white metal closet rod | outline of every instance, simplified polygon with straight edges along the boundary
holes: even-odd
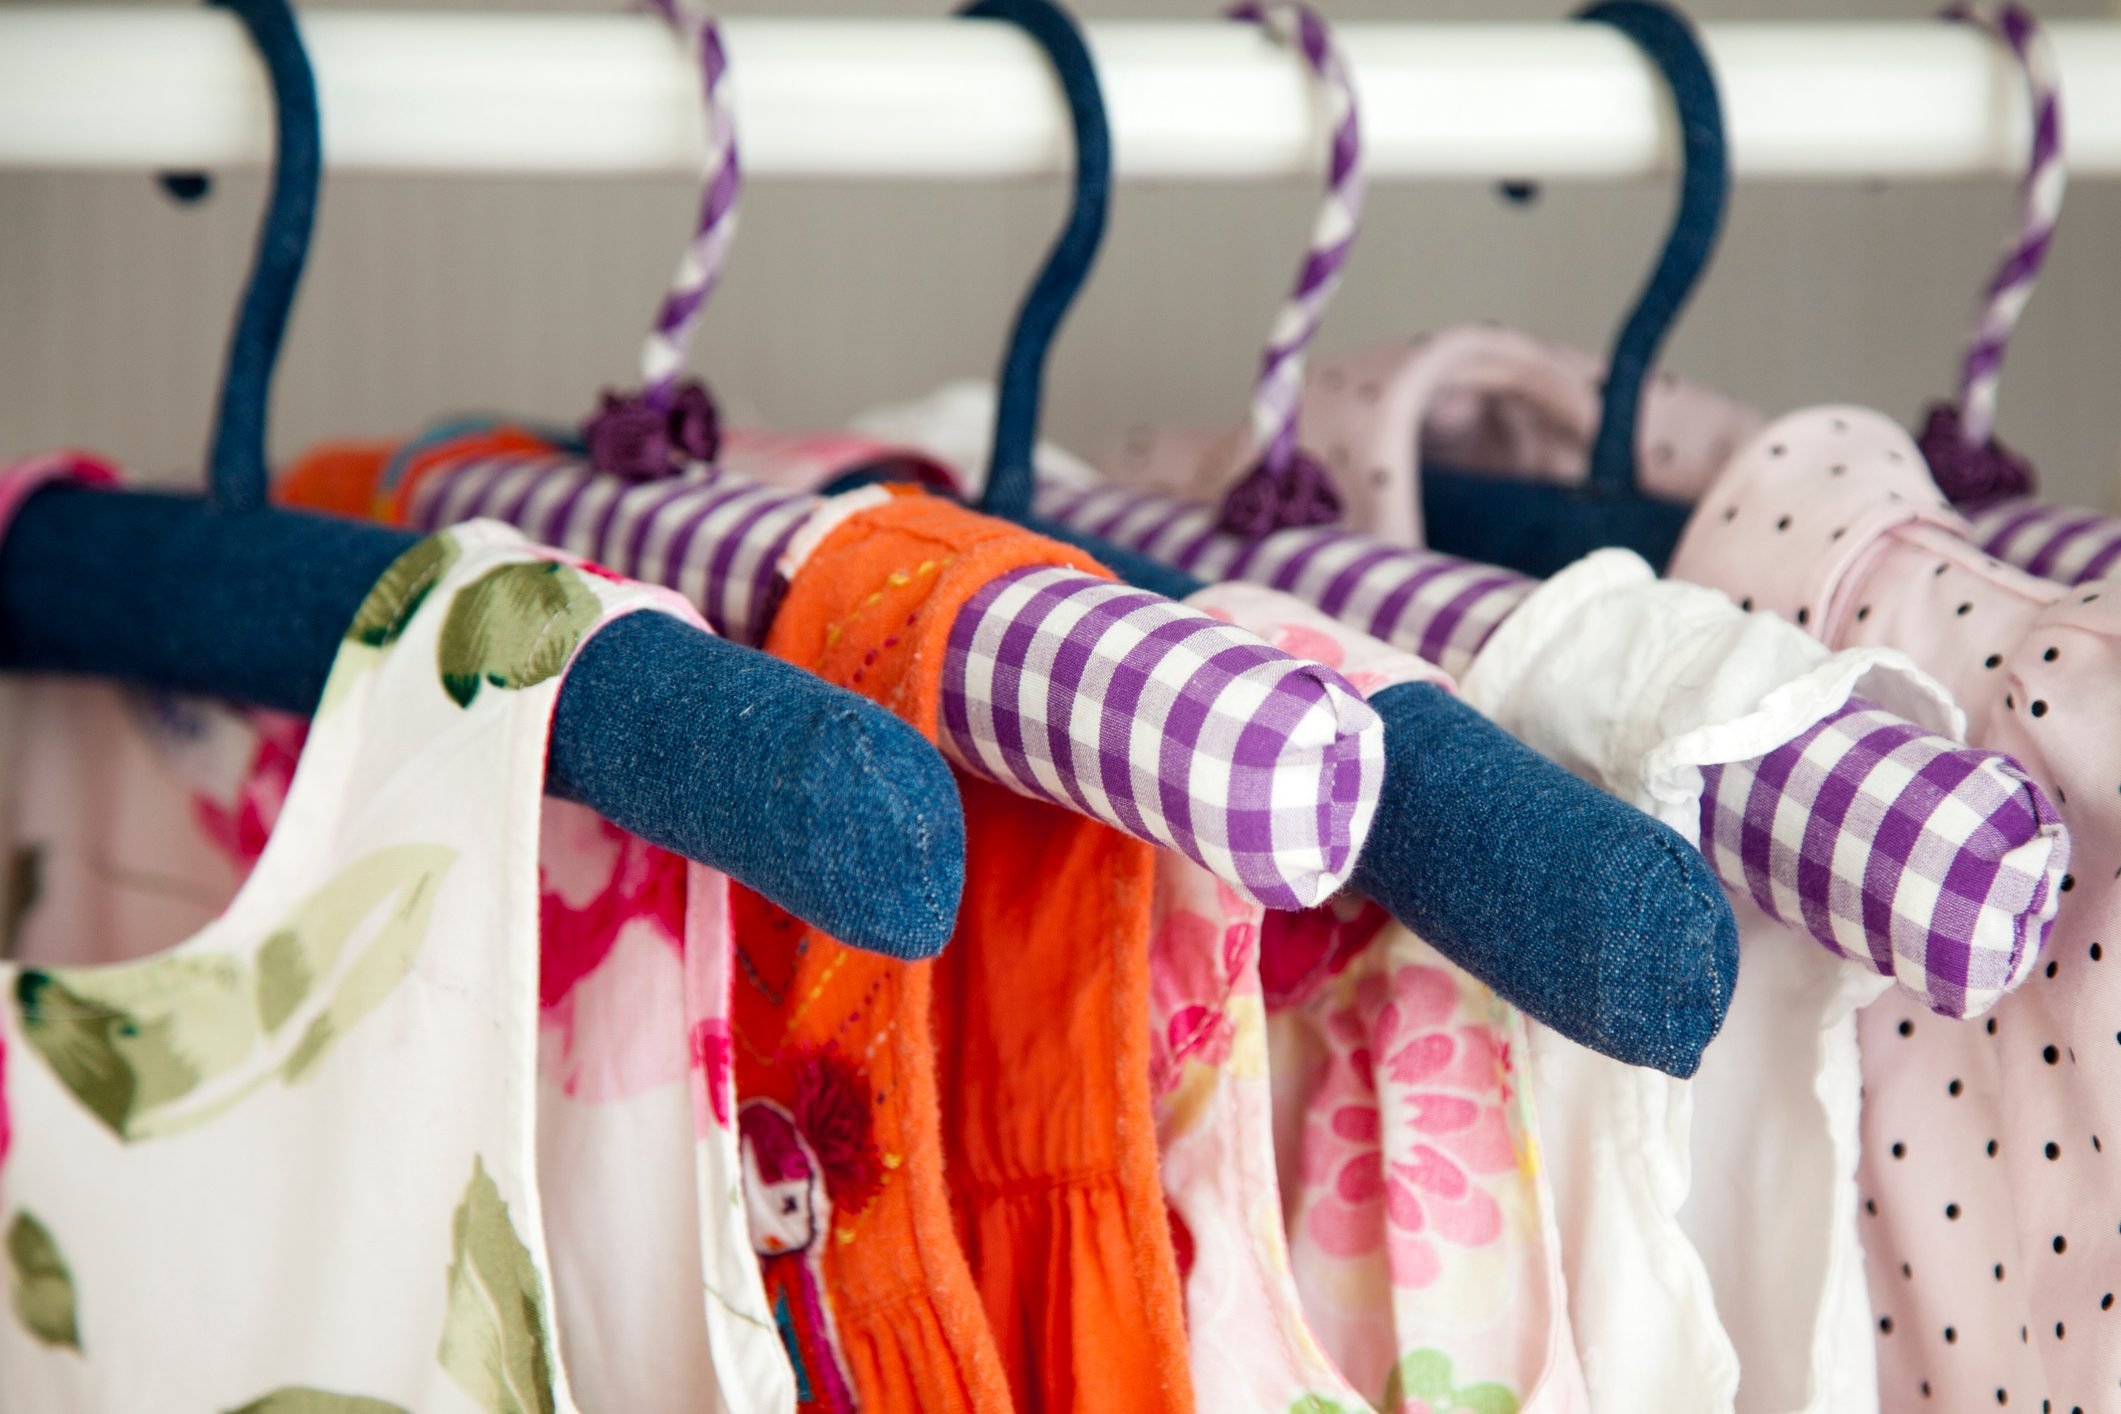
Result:
[[[696,77],[652,16],[327,11],[308,13],[303,24],[320,82],[328,163],[340,171],[562,174],[694,172],[702,154]],[[1063,110],[1047,66],[1026,39],[998,24],[945,20],[735,18],[724,22],[742,151],[752,173],[791,176],[981,178],[1062,173],[1069,161]],[[1668,167],[1675,138],[1651,70],[1622,38],[1595,25],[1543,24],[1347,24],[1338,30],[1361,93],[1368,170],[1373,177],[1616,177]],[[1907,23],[1730,23],[1705,29],[1723,87],[1736,168],[1743,177],[1938,177],[2013,172],[2022,160],[2026,119],[2021,83],[1992,43],[1962,25]],[[59,169],[219,168],[260,165],[269,147],[268,91],[233,17],[205,9],[0,4],[0,167]],[[1177,23],[1096,23],[1088,27],[1106,91],[1120,174],[1137,178],[1264,178],[1316,172],[1324,145],[1312,96],[1294,60],[1248,27],[1208,19]],[[2072,173],[2121,173],[2121,22],[2053,24],[2062,63]]]

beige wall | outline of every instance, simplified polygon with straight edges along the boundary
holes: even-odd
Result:
[[[313,261],[282,369],[273,440],[282,455],[324,436],[401,434],[446,411],[494,408],[572,419],[600,385],[630,380],[639,336],[686,231],[695,195],[683,181],[581,182],[340,178],[328,187]],[[991,369],[1015,300],[1058,218],[1059,188],[763,182],[751,187],[729,277],[709,316],[697,361],[735,408],[781,425],[827,425],[869,402],[923,391],[942,377]],[[177,210],[144,178],[0,175],[0,456],[63,442],[101,448],[155,474],[186,476],[201,454],[220,355],[261,192],[256,178],[232,178],[204,208]],[[1890,187],[1755,185],[1739,189],[1719,262],[1674,342],[1675,366],[1773,410],[1827,398],[1871,403],[1906,418],[1949,386],[1974,297],[2012,216],[2008,184]],[[1120,191],[1099,271],[1056,352],[1048,428],[1063,440],[1092,441],[1133,420],[1227,420],[1239,411],[1261,336],[1305,238],[1313,192],[1296,183],[1279,187],[1127,186]],[[1646,266],[1668,202],[1658,185],[1555,187],[1524,209],[1473,185],[1378,187],[1345,290],[1321,340],[1331,350],[1402,337],[1444,321],[1490,316],[1573,341],[1603,344]],[[2087,180],[2074,191],[2060,243],[2018,340],[2003,397],[2003,434],[2038,460],[2056,497],[2115,504],[2121,445],[2121,186]],[[1930,13],[1932,0],[1698,0],[1702,18],[1911,17]],[[1530,17],[1561,11],[1524,0],[1325,0],[1340,19]],[[1207,13],[1197,0],[1085,0],[1089,16],[1174,18]],[[917,0],[839,0],[847,13],[938,13]],[[2097,0],[2045,0],[2049,17],[2098,13]]]

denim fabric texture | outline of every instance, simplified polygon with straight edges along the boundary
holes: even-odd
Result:
[[[1579,13],[1579,20],[1616,27],[1652,60],[1668,86],[1678,115],[1683,153],[1681,185],[1673,223],[1653,272],[1615,339],[1603,387],[1601,420],[1585,485],[1564,487],[1494,476],[1470,476],[1443,468],[1424,471],[1421,490],[1426,538],[1432,549],[1546,578],[1595,549],[1615,546],[1635,551],[1660,571],[1670,558],[1685,522],[1686,508],[1643,496],[1636,485],[1636,432],[1643,385],[1677,316],[1706,270],[1722,228],[1729,188],[1728,153],[1715,75],[1690,24],[1678,11],[1653,0],[1610,0]]]
[[[211,496],[216,506],[231,510],[263,507],[267,499],[266,431],[272,377],[311,240],[322,171],[320,119],[315,81],[294,13],[285,0],[210,0],[236,14],[268,72],[273,91],[276,133],[273,178],[249,276],[227,354],[209,463]]]
[[[1379,812],[1351,883],[1522,1010],[1576,1041],[1621,1061],[1688,1076],[1722,1022],[1737,971],[1737,932],[1732,910],[1704,859],[1671,830],[1539,756],[1445,693],[1429,685],[1410,684],[1380,692],[1371,704],[1386,720],[1387,775]],[[1095,257],[1109,194],[1109,141],[1095,69],[1072,19],[1047,0],[983,0],[969,12],[1018,24],[1046,51],[1067,96],[1077,142],[1075,196],[1069,219],[1020,313],[1004,362],[984,507],[1087,551],[1128,583],[1179,599],[1203,587],[1197,579],[1133,552],[1029,516],[1038,396],[1050,341]],[[1675,309],[1698,271],[1681,269],[1688,244],[1676,235],[1643,306]],[[1724,174],[1711,82],[1709,131],[1718,145],[1712,162],[1689,149],[1690,169]],[[1621,2],[1624,28],[1654,7]],[[1652,23],[1652,43],[1675,44],[1665,27]],[[1706,215],[1711,243],[1721,200]],[[1643,364],[1663,331],[1653,328]]]
[[[709,864],[849,944],[904,959],[934,956],[951,934],[965,875],[963,810],[946,762],[917,732],[873,704],[788,665],[656,613],[615,621],[583,647],[559,697],[550,741],[547,786],[651,842]],[[51,486],[26,500],[0,550],[0,668],[92,674],[300,713],[313,711],[346,628],[378,576],[419,537],[372,524],[278,510],[218,511],[195,497]]]
[[[1728,1010],[1739,967],[1737,925],[1724,893],[1700,854],[1673,830],[1557,767],[1430,683],[1385,688],[1369,700],[1387,723],[1387,786],[1370,840],[1350,883],[1534,1019],[1605,1056],[1683,1077],[1693,1074]]]

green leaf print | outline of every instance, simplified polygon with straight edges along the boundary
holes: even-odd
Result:
[[[1419,1401],[1434,1414],[1518,1414],[1519,1400],[1506,1386],[1488,1381],[1461,1386],[1455,1385],[1451,1359],[1441,1351],[1424,1347],[1408,1353],[1391,1373],[1380,1406],[1385,1411],[1399,1410],[1406,1402]]]
[[[1294,1401],[1288,1409],[1287,1414],[1357,1414],[1346,1406],[1336,1401],[1317,1394],[1307,1394]]]
[[[1384,1409],[1397,1409],[1407,1399],[1420,1399],[1434,1404],[1450,1395],[1453,1388],[1452,1361],[1440,1351],[1432,1349],[1418,1349],[1404,1356],[1389,1378],[1382,1403]]]
[[[448,1308],[437,1358],[446,1372],[484,1410],[492,1414],[553,1414],[552,1362],[546,1339],[542,1282],[532,1258],[512,1227],[506,1203],[476,1157],[472,1176],[454,1217],[451,1265],[448,1274]]]
[[[356,862],[311,898],[269,940],[259,957],[258,1007],[268,1030],[276,1031],[294,1005],[289,994],[308,995],[315,980],[338,975],[329,999],[311,1019],[280,1071],[286,1083],[304,1080],[328,1045],[379,1004],[407,974],[427,932],[439,885],[457,852],[440,845],[402,845],[379,850]],[[341,966],[341,957],[354,930],[385,899],[393,901],[378,927],[352,961]],[[268,1019],[278,1012],[282,1022]]]
[[[28,1331],[44,1344],[82,1350],[76,1319],[76,1297],[69,1270],[51,1233],[29,1213],[20,1211],[6,1232],[6,1247],[11,1273],[11,1291],[14,1310]]]
[[[460,548],[455,536],[445,530],[422,539],[396,559],[371,588],[346,631],[341,648],[333,664],[315,715],[321,717],[333,711],[367,670],[402,636],[416,613],[459,556]]]
[[[257,1045],[256,1024],[251,1011],[247,971],[237,957],[176,957],[137,967],[70,970],[25,969],[16,979],[15,1000],[24,1036],[58,1078],[96,1117],[121,1137],[134,1138],[140,1118],[237,1069]]]
[[[434,585],[439,583],[460,552],[454,537],[443,531],[424,538],[397,558],[371,588],[345,634],[347,640],[373,648],[386,648],[402,634]]]
[[[410,844],[383,848],[361,858],[302,903],[260,947],[254,968],[235,954],[180,955],[114,968],[24,970],[16,980],[14,998],[24,1036],[64,1086],[113,1132],[130,1142],[200,1125],[274,1078],[293,1084],[307,1077],[328,1045],[381,1002],[408,970],[427,932],[433,901],[456,852],[438,845]],[[299,1029],[289,1024],[299,1014],[308,1018]]]
[[[561,672],[579,641],[601,617],[602,604],[580,575],[571,568],[546,560],[498,565],[458,592],[451,603],[438,642],[438,667],[444,689],[459,706],[469,707],[483,683],[510,689],[532,686]]]
[[[403,1406],[385,1401],[356,1396],[344,1395],[311,1388],[289,1386],[277,1390],[226,1414],[410,1414]]]
[[[1509,1389],[1497,1383],[1484,1382],[1459,1388],[1455,1393],[1456,1404],[1451,1407],[1462,1414],[1517,1414],[1520,1402]]]

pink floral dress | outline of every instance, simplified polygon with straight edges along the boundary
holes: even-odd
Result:
[[[1553,1203],[1541,1170],[1531,1094],[1520,1073],[1525,1023],[1504,1001],[1373,905],[1346,898],[1301,914],[1258,914],[1171,861],[1160,871],[1152,1001],[1160,1032],[1155,1054],[1164,1183],[1181,1230],[1196,1386],[1204,1408],[1322,1414],[1376,1408],[1388,1414],[1571,1414],[1587,1408],[1564,1296]],[[1405,681],[1445,682],[1441,673],[1270,589],[1222,584],[1189,602],[1337,669],[1368,693]],[[1274,1144],[1284,1182],[1276,1202]]]

